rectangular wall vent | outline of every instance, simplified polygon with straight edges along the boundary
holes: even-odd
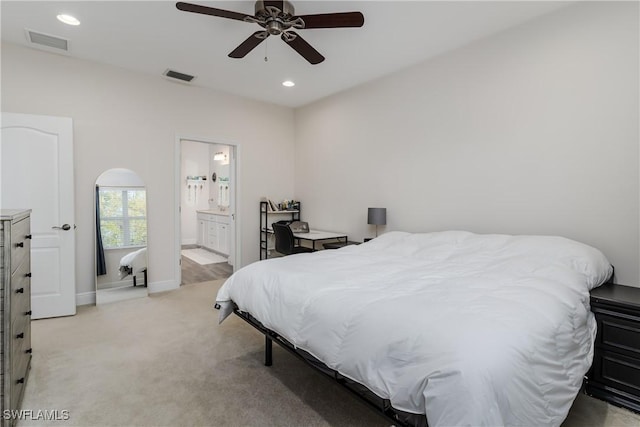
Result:
[[[68,40],[58,37],[41,33],[36,32],[31,30],[26,30],[28,39],[30,43],[43,46],[54,49],[68,51],[69,45]]]
[[[190,82],[196,77],[194,76],[183,73],[175,71],[176,70],[167,69],[163,74],[167,77],[185,82]]]

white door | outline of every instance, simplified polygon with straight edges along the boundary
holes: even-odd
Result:
[[[6,113],[2,113],[0,148],[1,173],[0,180],[0,207],[5,208],[31,208],[31,253],[32,319],[71,315],[76,314],[74,195],[73,162],[73,135],[72,120],[68,118]]]
[[[227,239],[225,252],[229,254],[228,263],[235,269],[235,265],[236,261],[235,257],[236,253],[236,226],[235,222],[236,218],[236,192],[238,180],[237,174],[236,153],[236,146],[229,146],[230,179],[230,187],[228,192],[229,202],[229,224],[227,228]]]

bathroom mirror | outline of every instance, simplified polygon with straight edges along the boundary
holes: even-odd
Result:
[[[144,182],[136,173],[128,169],[116,168],[105,171],[97,178],[95,188],[95,231],[96,289],[96,305],[147,296],[147,211],[146,190]]]

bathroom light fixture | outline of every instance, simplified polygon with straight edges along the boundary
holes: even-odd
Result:
[[[214,156],[214,161],[226,161],[227,157],[227,155],[222,152],[217,152]]]
[[[80,25],[80,21],[76,18],[73,16],[65,14],[60,14],[56,16],[58,20],[66,24],[74,26]]]
[[[282,85],[286,87],[291,87],[295,86],[295,83],[292,81],[289,80],[282,82]]]

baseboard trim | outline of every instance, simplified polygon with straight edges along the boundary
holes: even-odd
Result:
[[[89,305],[95,305],[96,303],[96,293],[95,291],[92,291],[88,292],[76,293],[76,306]]]
[[[166,280],[168,281],[155,282],[148,284],[148,293],[155,293],[173,290],[179,289],[179,285],[173,280]]]
[[[128,280],[122,280],[115,282],[106,283],[102,283],[98,285],[99,289],[109,289],[126,286],[131,286],[132,284],[132,277],[128,276],[127,276]],[[139,283],[142,285],[143,281],[140,277],[139,279],[140,279]]]
[[[155,293],[173,290],[178,289],[180,285],[176,285],[175,280],[168,280],[166,281],[156,282],[148,284],[148,293]],[[96,293],[97,292],[93,291],[88,292],[76,293],[76,306],[91,305],[96,305]]]

